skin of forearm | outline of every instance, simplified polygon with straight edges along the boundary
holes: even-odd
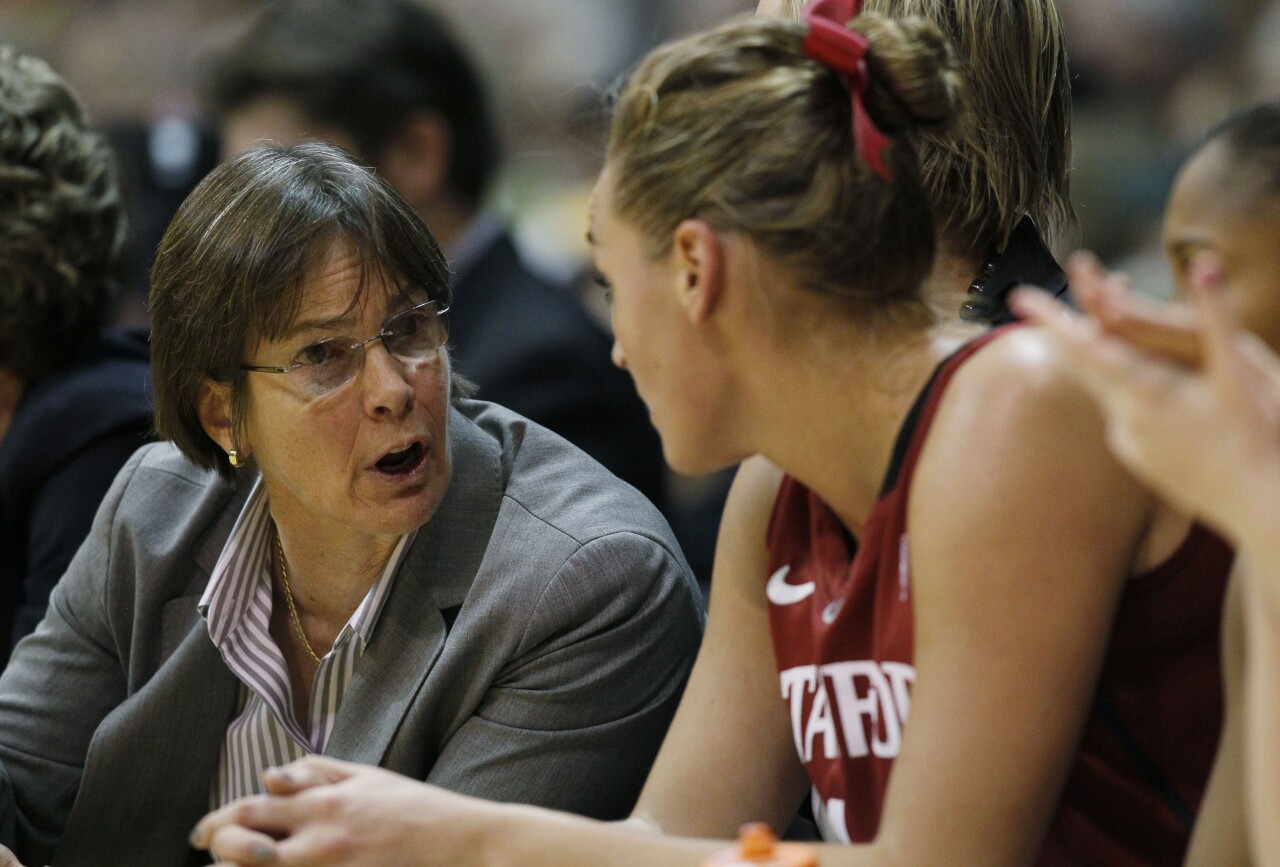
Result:
[[[1280,865],[1280,824],[1274,820],[1280,813],[1280,619],[1277,612],[1246,604],[1248,620],[1248,634],[1246,744],[1246,787],[1250,824],[1250,834],[1255,863],[1261,867]],[[1271,571],[1266,574],[1273,584],[1280,573]]]
[[[1242,592],[1251,652],[1254,640],[1262,634],[1280,635],[1280,509],[1268,509],[1260,506],[1255,518],[1238,539],[1239,574],[1243,583]]]
[[[500,817],[492,815],[469,833],[475,842],[466,863],[478,867],[522,867],[536,856],[560,867],[651,867],[657,863],[669,867],[700,867],[709,856],[732,846],[734,842],[666,836],[655,825],[637,816],[622,822],[607,823],[534,807],[506,804],[500,808]],[[881,842],[864,845],[811,844],[820,867],[895,867],[902,864],[949,863],[946,859],[904,857]]]
[[[711,854],[731,844],[725,842],[688,839],[664,836],[652,824],[636,819],[613,823],[606,823],[534,807],[512,806],[505,809],[500,820],[487,822],[485,828],[474,836],[479,857],[473,862],[479,867],[518,867],[533,860],[568,867],[646,867],[655,863],[677,867],[697,867]]]

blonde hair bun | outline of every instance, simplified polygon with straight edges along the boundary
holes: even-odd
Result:
[[[963,84],[955,52],[939,28],[932,22],[917,16],[896,19],[873,13],[863,13],[848,25],[867,39],[870,45],[867,62],[871,74],[867,94],[867,107],[873,118],[886,133],[891,135],[912,129],[920,129],[936,133],[951,128],[963,112]]]

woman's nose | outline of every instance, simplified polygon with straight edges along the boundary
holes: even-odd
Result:
[[[410,377],[411,367],[391,354],[381,340],[365,346],[363,368],[360,375],[366,409],[370,415],[403,414],[412,406],[415,392]]]

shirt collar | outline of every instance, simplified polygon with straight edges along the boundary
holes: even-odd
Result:
[[[230,533],[196,609],[206,621],[214,644],[222,648],[232,632],[246,625],[258,589],[264,583],[270,588],[271,566],[275,529],[262,479],[258,477]],[[416,534],[416,530],[399,538],[383,571],[340,634],[335,646],[343,644],[350,633],[360,638],[362,647],[367,645],[390,592],[396,572]]]

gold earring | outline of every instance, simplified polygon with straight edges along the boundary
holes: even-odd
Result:
[[[243,465],[236,449],[230,449],[227,454],[228,461],[233,468],[238,469]]]

